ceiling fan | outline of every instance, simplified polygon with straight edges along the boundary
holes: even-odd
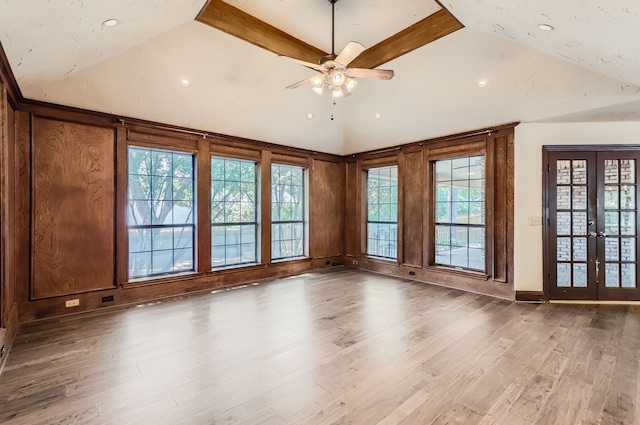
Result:
[[[320,73],[291,85],[286,88],[290,89],[294,89],[309,83],[317,94],[321,95],[325,87],[331,91],[333,98],[348,97],[357,83],[355,78],[364,78],[386,80],[392,79],[395,73],[391,70],[383,70],[359,68],[348,68],[348,65],[366,49],[361,43],[351,41],[347,45],[337,56],[335,53],[335,3],[339,0],[328,0],[332,5],[332,53],[320,59],[318,64],[307,62],[286,56],[282,56],[304,66],[320,72]]]

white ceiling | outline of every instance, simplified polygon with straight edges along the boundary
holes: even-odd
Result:
[[[288,91],[283,87],[312,75],[310,70],[193,20],[205,0],[113,0],[107,1],[0,0],[0,38],[24,96],[33,99],[332,153],[345,154],[395,145],[515,121],[639,120],[640,116],[640,46],[638,42],[640,5],[634,0],[545,0],[477,1],[449,0],[443,4],[467,27],[381,66],[396,71],[393,81],[360,80],[352,96],[333,103],[328,95],[318,96],[306,87]],[[336,5],[336,51],[352,40],[371,46],[439,9],[434,0],[340,0]],[[327,0],[226,0],[233,5],[321,49],[330,50],[330,5]],[[112,29],[102,28],[101,21],[116,17],[121,23]],[[557,28],[549,34],[536,29],[541,21]],[[192,81],[189,89],[179,86],[183,77]],[[481,78],[490,83],[484,90],[476,87]],[[316,116],[307,121],[308,112]]]

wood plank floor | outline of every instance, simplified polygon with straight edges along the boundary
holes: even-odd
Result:
[[[365,425],[418,424],[640,424],[640,310],[639,306],[520,304],[474,294],[356,271],[337,269],[221,292],[180,298],[126,309],[107,310],[22,325],[0,381],[0,424],[12,424],[239,424],[361,424]]]

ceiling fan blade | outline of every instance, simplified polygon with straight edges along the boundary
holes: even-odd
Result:
[[[364,78],[384,80],[389,80],[393,78],[394,74],[394,70],[363,69],[365,68],[349,68],[344,72],[348,77],[359,78]]]
[[[325,72],[326,71],[326,67],[322,65],[318,64],[314,64],[309,62],[304,61],[293,58],[287,56],[279,55],[279,57],[284,58],[297,63],[308,68],[316,70],[321,72]]]
[[[291,85],[286,87],[288,89],[294,89],[304,85],[311,82],[311,80],[315,77],[313,76],[306,79],[300,81]]]
[[[347,45],[334,60],[334,62],[344,67],[346,67],[350,63],[363,52],[366,48],[360,43],[351,41]]]

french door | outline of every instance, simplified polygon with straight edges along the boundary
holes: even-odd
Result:
[[[602,300],[640,300],[638,254],[640,250],[638,234],[638,188],[640,151],[617,150],[613,151],[554,151],[548,153],[547,201],[548,221],[546,236],[548,295],[550,299]]]

